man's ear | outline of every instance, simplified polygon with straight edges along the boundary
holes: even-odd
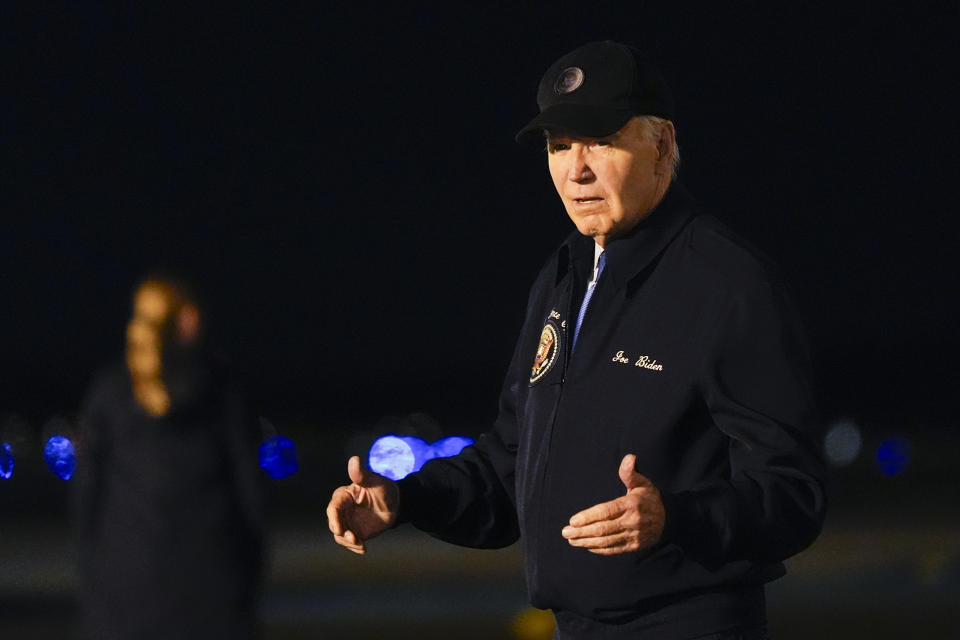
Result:
[[[658,157],[656,167],[656,172],[659,176],[664,173],[672,173],[674,169],[673,167],[674,159],[671,152],[674,146],[675,136],[675,129],[673,123],[666,119],[660,128],[660,133],[657,144]]]

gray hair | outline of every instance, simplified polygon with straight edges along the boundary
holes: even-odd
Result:
[[[669,120],[655,116],[644,115],[646,116],[639,116],[638,120],[642,128],[642,133],[646,136],[649,141],[658,142],[662,134],[663,127]],[[680,156],[679,147],[676,141],[676,136],[674,135],[670,147],[667,152],[669,161],[671,161],[673,177],[677,178],[680,162]]]

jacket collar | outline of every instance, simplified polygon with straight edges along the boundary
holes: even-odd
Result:
[[[612,281],[616,289],[623,287],[648,266],[664,249],[694,214],[695,202],[681,184],[674,182],[658,205],[629,234],[609,243],[605,249],[607,255],[604,276]],[[579,274],[589,273],[593,263],[594,240],[575,231],[566,239],[558,264],[557,283],[563,278],[569,269]]]

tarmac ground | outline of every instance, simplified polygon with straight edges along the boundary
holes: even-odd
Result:
[[[473,639],[550,638],[541,617],[534,616],[541,629],[517,617],[528,612],[518,546],[498,551],[469,550],[446,545],[410,528],[400,528],[374,541],[366,557],[355,556],[335,546],[320,519],[288,519],[275,524],[271,537],[270,570],[262,601],[261,616],[265,640],[320,638]],[[767,586],[770,634],[776,640],[825,639],[950,638],[957,621],[956,603],[960,602],[960,542],[954,523],[903,526],[893,522],[887,526],[843,520],[830,523],[814,546],[788,562],[788,576]],[[71,638],[75,624],[77,583],[67,523],[47,519],[4,522],[0,549],[0,637],[21,640]]]

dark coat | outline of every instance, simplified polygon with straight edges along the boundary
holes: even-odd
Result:
[[[217,376],[205,370],[201,387],[163,419],[151,417],[135,402],[126,368],[117,365],[98,376],[89,390],[82,411],[79,457],[74,486],[74,510],[82,583],[81,600],[85,629],[91,638],[249,638],[255,634],[256,598],[262,574],[262,498],[260,473],[256,458],[260,427],[240,397]]]

